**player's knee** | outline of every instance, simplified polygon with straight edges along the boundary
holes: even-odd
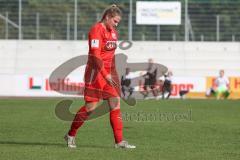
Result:
[[[121,108],[120,107],[120,98],[118,97],[112,97],[114,98],[109,98],[108,102],[111,109],[112,110]]]
[[[91,112],[94,111],[97,106],[97,102],[86,102],[85,104],[86,110],[87,112]]]

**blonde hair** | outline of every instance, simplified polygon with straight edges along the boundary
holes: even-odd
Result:
[[[118,16],[122,16],[122,12],[120,8],[115,4],[112,4],[112,5],[106,8],[103,13],[101,21],[102,21],[108,16],[113,17]]]

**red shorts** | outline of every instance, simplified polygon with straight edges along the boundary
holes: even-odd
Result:
[[[85,73],[85,83],[84,96],[84,100],[90,102],[97,102],[101,99],[108,99],[112,97],[120,97],[120,91],[119,87],[115,87],[109,84],[102,75],[101,73],[97,73],[91,77],[91,75],[87,70]],[[112,77],[119,85],[119,80],[117,75],[112,75]]]

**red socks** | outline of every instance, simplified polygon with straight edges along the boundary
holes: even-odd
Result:
[[[89,114],[87,113],[86,108],[84,105],[83,107],[81,107],[79,111],[77,113],[72,123],[71,128],[68,133],[69,136],[75,136],[77,132],[78,129],[83,125],[84,121],[88,118]]]
[[[115,140],[115,143],[120,143],[123,139],[123,132],[122,134],[123,126],[122,119],[120,109],[118,109],[110,111],[110,122],[112,127]]]
[[[123,126],[121,114],[120,109],[118,109],[110,111],[110,121],[112,128],[115,140],[115,143],[120,143],[123,139]],[[75,137],[77,133],[77,130],[83,125],[84,121],[88,118],[89,114],[87,113],[86,108],[84,105],[77,113],[72,123],[71,128],[68,133],[69,136],[73,136]]]

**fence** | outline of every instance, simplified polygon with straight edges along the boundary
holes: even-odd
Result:
[[[106,6],[107,6],[113,2],[109,0],[55,0],[0,0],[0,39],[14,39],[63,40],[82,40],[87,39],[87,34],[90,26],[95,22],[100,19],[102,12]],[[181,25],[172,26],[168,25],[157,26],[151,25],[136,25],[136,0],[122,0],[115,2],[123,9],[123,19],[119,27],[120,39],[125,39],[139,41],[143,40],[148,41],[240,41],[240,23],[239,19],[240,9],[240,1],[221,1],[217,2],[212,0],[181,0],[182,12],[181,20]]]

